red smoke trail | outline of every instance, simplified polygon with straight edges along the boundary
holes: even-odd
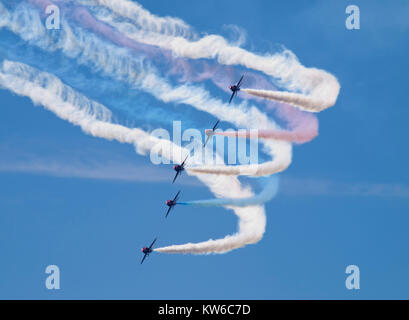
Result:
[[[168,63],[168,75],[180,75],[179,82],[201,82],[206,80],[210,80],[218,87],[227,93],[230,93],[228,86],[239,78],[245,72],[245,86],[266,90],[276,90],[275,86],[264,76],[239,68],[221,65],[208,61],[193,61],[190,59],[173,56],[170,51],[159,47],[138,42],[129,38],[110,26],[100,21],[90,14],[88,10],[82,6],[75,7],[69,6],[68,11],[73,20],[74,20],[84,28],[111,42],[120,47],[126,47],[139,54],[143,54],[160,63]],[[259,131],[258,138],[275,139],[298,143],[304,143],[310,141],[318,135],[318,121],[315,116],[298,110],[291,106],[283,104],[272,103],[260,98],[244,94],[239,97],[247,100],[252,99],[260,102],[264,102],[269,106],[273,105],[277,116],[284,121],[288,128],[281,130],[271,130],[264,128]],[[29,2],[38,7],[43,11],[48,5],[57,4],[64,9],[64,3],[58,0],[29,0]],[[232,133],[217,133],[223,135],[231,136]],[[241,135],[247,138],[250,136],[237,133],[236,136]]]

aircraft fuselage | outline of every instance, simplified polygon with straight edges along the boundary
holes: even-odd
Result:
[[[167,206],[171,207],[175,205],[176,203],[172,200],[167,200],[166,203]]]
[[[230,90],[233,92],[240,91],[240,88],[236,85],[232,85],[231,87],[230,85]]]
[[[144,247],[143,249],[142,247],[142,251],[144,254],[148,254],[152,252],[152,250],[146,247]]]

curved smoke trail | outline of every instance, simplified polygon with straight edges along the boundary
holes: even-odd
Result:
[[[91,100],[64,84],[56,77],[23,64],[9,61],[4,61],[0,67],[0,86],[22,96],[29,97],[34,104],[42,105],[57,116],[79,127],[86,133],[92,136],[134,145],[136,151],[141,155],[145,155],[153,149],[161,154],[165,158],[177,162],[182,161],[182,155],[189,151],[167,140],[159,139],[140,129],[135,128],[131,129],[118,124],[108,122],[111,116],[110,112],[106,107]],[[171,249],[179,252],[200,254],[209,253],[223,253],[243,246],[247,244],[259,242],[264,233],[266,220],[263,206],[256,205],[250,207],[242,208],[238,207],[232,209],[239,218],[239,229],[237,233],[218,240],[211,240],[193,245],[187,244],[190,249],[186,250],[185,244]],[[211,191],[219,197],[234,198],[252,198],[253,194],[249,189],[241,187],[240,183],[236,177],[224,177],[220,179],[207,175],[196,176],[208,186]]]
[[[249,69],[257,70],[278,79],[281,85],[295,91],[300,91],[305,94],[273,91],[271,83],[256,75],[250,74],[250,78],[254,76],[253,86],[266,89],[263,93],[270,93],[269,97],[261,95],[262,91],[250,89],[243,90],[253,95],[296,106],[305,111],[318,112],[335,104],[340,88],[339,84],[335,77],[325,71],[311,68],[306,68],[300,64],[294,54],[288,50],[274,55],[258,56],[230,44],[223,37],[216,35],[207,35],[200,39],[189,37],[194,33],[189,26],[183,24],[184,33],[177,32],[175,27],[170,29],[174,31],[165,33],[157,30],[169,30],[168,26],[174,24],[174,20],[170,18],[161,18],[152,15],[141,7],[126,0],[83,0],[79,2],[92,7],[93,13],[102,21],[119,30],[129,38],[139,42],[157,46],[170,51],[176,56],[194,59],[216,59],[219,64],[228,65],[241,65]],[[295,116],[300,120],[297,126],[293,126],[292,130],[278,130],[270,128],[265,128],[265,137],[300,143],[311,141],[318,133],[318,121],[315,117],[299,114]],[[228,69],[218,73],[219,68],[205,66],[206,71],[194,76],[200,81],[209,78],[220,88],[225,88],[227,81],[226,76]],[[103,6],[113,11],[109,14],[98,6]],[[284,115],[284,119],[290,123],[292,118]],[[133,24],[122,20],[125,15]],[[192,74],[188,80],[193,80]],[[142,27],[144,32],[139,32]],[[151,23],[142,24],[147,21]]]
[[[212,96],[201,86],[194,86],[192,82],[201,82],[208,79],[221,88],[243,71],[231,67],[236,66],[254,70],[274,78],[277,85],[295,92],[283,92],[277,101],[298,105],[308,111],[319,111],[334,104],[339,93],[339,85],[335,77],[325,71],[302,66],[291,52],[287,50],[277,54],[260,56],[233,45],[220,36],[211,35],[200,38],[180,19],[155,17],[136,3],[123,0],[88,0],[74,1],[28,0],[31,4],[42,10],[48,5],[56,3],[64,8],[67,2],[66,18],[62,18],[62,29],[57,37],[45,30],[40,14],[27,4],[19,4],[14,12],[9,12],[0,4],[0,27],[6,27],[29,43],[49,52],[59,51],[83,65],[130,85],[133,90],[141,90],[164,102],[182,103],[243,128],[264,130],[267,140],[261,140],[272,160],[261,164],[230,166],[223,165],[194,167],[194,163],[189,163],[188,173],[195,175],[208,186],[216,196],[226,198],[226,203],[240,197],[237,203],[251,205],[247,207],[234,206],[234,210],[239,218],[239,229],[236,234],[217,240],[159,248],[159,252],[176,253],[201,253],[224,252],[258,241],[265,231],[264,207],[252,203],[262,204],[266,197],[256,198],[249,189],[243,189],[237,179],[238,175],[266,176],[285,170],[291,163],[292,149],[291,142],[307,142],[318,132],[318,123],[313,116],[280,105],[276,113],[290,124],[291,130],[284,130],[255,107],[246,101],[238,105],[229,106]],[[58,116],[80,126],[87,133],[99,137],[133,144],[139,153],[145,154],[159,145],[162,156],[178,163],[187,151],[166,140],[156,138],[141,129],[130,129],[96,117],[93,110],[108,110],[100,107],[83,108],[76,99],[67,101],[61,90],[66,87],[56,78],[49,81],[54,85],[44,86],[29,67],[5,61],[0,76],[1,84],[12,91],[31,98],[33,102],[41,104]],[[266,77],[246,71],[249,84],[273,93],[275,86]],[[166,73],[161,75],[154,63],[166,68]],[[177,81],[186,83],[176,86],[169,84],[174,76]],[[199,59],[212,59],[218,63],[197,61]],[[51,104],[53,99],[57,101],[56,105]],[[152,63],[145,63],[146,58]],[[46,78],[51,75],[41,74]]]
[[[210,78],[219,88],[225,88],[225,84],[229,81],[224,77],[233,71],[228,69],[206,63],[200,68],[191,65],[179,57],[187,57],[191,59],[197,59],[202,57],[190,53],[199,51],[204,53],[204,47],[208,48],[209,44],[205,40],[205,46],[198,46],[190,42],[176,47],[187,49],[183,52],[175,52],[174,48],[165,46],[160,42],[153,42],[152,33],[159,29],[169,30],[167,23],[174,24],[174,20],[170,18],[164,19],[152,16],[137,4],[132,10],[132,3],[125,2],[121,4],[121,1],[117,2],[103,1],[102,4],[123,12],[125,8],[133,13],[126,16],[133,16],[136,22],[149,21],[143,28],[149,29],[149,24],[153,26],[150,35],[144,38],[138,38],[134,36],[143,33],[138,30],[127,30],[133,25],[125,24],[125,29],[122,22],[114,23],[111,15],[107,15],[105,11],[94,7],[93,12],[103,21],[116,28],[111,30],[105,25],[100,23],[83,8],[79,7],[70,8],[70,15],[74,20],[83,25],[86,29],[90,29],[118,45],[127,47],[141,54],[150,55],[150,59],[156,59],[167,60],[172,67],[169,73],[183,73],[183,81],[202,81]],[[290,125],[295,116],[302,121],[290,131],[277,129],[270,125],[265,127],[271,132],[270,139],[275,135],[281,140],[292,141],[300,143],[309,141],[314,137],[307,128],[316,127],[312,130],[318,132],[318,123],[315,118],[301,114],[295,114],[291,117],[283,112],[278,112]],[[247,73],[246,80],[254,85],[272,89],[272,84],[262,77],[252,73]],[[189,103],[200,110],[210,110],[202,100],[200,105],[192,103],[185,98],[193,91],[181,95],[181,91],[173,96],[177,98],[179,102]],[[161,98],[155,89],[162,86],[164,90],[170,90],[157,79],[150,79],[150,85],[145,89],[156,97]],[[46,5],[53,3],[49,0],[30,0],[30,2],[44,9]],[[238,119],[237,114],[222,118],[221,108],[217,106],[218,116],[227,121],[233,118]],[[81,1],[85,4],[95,4],[95,1]],[[224,48],[217,47],[218,53]],[[264,125],[260,121],[257,127]],[[158,46],[165,50],[158,51]],[[54,0],[55,4],[61,2],[58,0]],[[280,60],[284,55],[278,55]],[[172,55],[169,54],[168,50],[172,51]],[[226,46],[228,42],[222,41]],[[291,60],[288,64],[294,64]],[[155,72],[149,71],[152,75]],[[251,175],[249,172],[244,175]],[[169,39],[169,35],[164,35]],[[242,168],[243,173],[246,168]],[[180,34],[176,33],[179,38]]]
[[[6,9],[0,6],[0,12],[4,18],[0,25],[4,25],[27,41],[45,50],[60,50],[69,57],[76,58],[80,64],[90,65],[94,69],[100,70],[132,85],[135,89],[142,90],[151,94],[156,98],[165,102],[175,102],[190,105],[199,110],[209,113],[222,120],[231,122],[237,126],[249,128],[255,127],[280,128],[254,106],[248,109],[243,107],[239,108],[232,108],[219,100],[211,97],[209,93],[202,88],[187,84],[173,87],[165,80],[157,75],[157,71],[151,65],[144,65],[142,61],[123,51],[110,45],[85,31],[69,25],[67,20],[62,20],[63,27],[57,39],[55,39],[47,33],[41,21],[39,14],[23,3],[19,5],[13,14],[8,13]],[[262,141],[273,160],[259,165],[239,165],[232,168],[228,167],[222,168],[218,167],[212,172],[211,166],[204,166],[200,168],[190,169],[192,172],[235,175],[255,176],[265,176],[280,172],[286,169],[291,162],[291,144],[278,140],[273,143]],[[87,27],[106,32],[106,28],[102,28],[93,18],[86,19],[87,15],[80,22],[85,23]],[[47,0],[28,0],[43,9],[53,1]],[[113,36],[108,32],[109,38],[116,36],[116,32]],[[136,50],[137,46],[133,45],[131,50]],[[74,10],[70,14],[78,12]]]
[[[94,11],[97,17],[120,30],[127,36],[140,42],[157,46],[172,51],[175,55],[192,59],[216,59],[219,64],[228,65],[240,65],[249,69],[256,70],[278,79],[282,86],[293,91],[299,91],[304,94],[295,94],[291,99],[296,100],[298,106],[304,106],[307,110],[317,112],[334,105],[340,89],[340,85],[334,76],[322,70],[314,68],[307,68],[300,64],[295,55],[289,50],[277,54],[261,56],[257,55],[239,47],[230,45],[223,37],[216,35],[207,35],[197,40],[191,40],[176,32],[166,34],[157,31],[160,25],[163,30],[170,20],[153,16],[139,6],[128,0],[84,0],[84,4],[102,5],[110,9],[119,16],[123,17],[125,9],[134,13],[125,15],[140,27],[142,19],[135,19],[135,17],[149,17],[156,27],[150,29],[148,25],[144,27],[148,33],[134,31],[131,25],[117,21],[115,17],[98,13],[98,8]],[[284,91],[281,96],[277,95],[275,100],[287,103],[287,96]]]

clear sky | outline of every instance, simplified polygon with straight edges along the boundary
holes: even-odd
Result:
[[[382,2],[354,1],[361,10],[361,29],[352,31],[345,28],[345,9],[350,1],[229,1],[139,1],[143,6],[154,14],[179,17],[199,31],[218,34],[226,32],[225,25],[237,25],[247,33],[246,48],[258,52],[271,51],[281,45],[293,51],[304,65],[323,69],[335,75],[342,86],[336,106],[319,114],[320,135],[312,142],[294,147],[292,166],[280,175],[281,186],[277,197],[266,204],[267,228],[263,239],[258,243],[221,255],[204,256],[152,254],[141,267],[140,249],[159,234],[159,246],[221,238],[237,231],[237,218],[232,212],[222,209],[178,207],[166,222],[163,217],[166,211],[164,202],[181,187],[183,200],[207,199],[212,196],[206,187],[187,175],[182,176],[176,186],[169,183],[174,176],[170,166],[153,166],[147,158],[136,155],[131,146],[92,137],[40,107],[34,107],[30,100],[0,89],[0,298],[65,299],[69,298],[160,299],[350,299],[409,298],[409,169],[409,152],[407,147],[409,109],[407,105],[409,54],[409,3],[405,1]],[[0,59],[17,60],[48,71],[57,66],[55,73],[58,77],[64,68],[79,68],[70,76],[64,73],[63,81],[115,110],[117,97],[127,94],[127,87],[110,88],[110,80],[77,66],[57,52],[51,54],[30,46],[7,30],[0,29]],[[120,98],[122,122],[144,127],[157,112],[169,107],[147,95],[139,95],[134,100],[131,92],[129,97]],[[214,120],[211,116],[171,106],[175,111],[175,119],[186,118],[187,125],[206,129]],[[45,267],[52,264],[58,265],[61,272],[61,289],[53,292],[45,288]],[[350,291],[345,288],[345,267],[358,264],[361,274],[361,290]],[[101,87],[92,88],[96,76]]]

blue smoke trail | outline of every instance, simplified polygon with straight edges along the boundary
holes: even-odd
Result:
[[[184,124],[192,127],[198,124],[193,119],[193,110],[181,111],[180,108],[164,106],[149,94],[138,89],[125,82],[112,81],[112,76],[99,72],[100,68],[87,64],[78,64],[77,59],[60,50],[49,49],[58,46],[58,41],[65,41],[55,37],[50,37],[49,47],[43,45],[42,41],[31,40],[29,45],[16,35],[3,27],[0,31],[0,58],[15,61],[20,61],[37,68],[54,74],[80,92],[86,92],[89,97],[102,103],[121,113],[126,120],[130,119],[137,126],[146,127],[148,122],[150,127],[154,124],[171,127],[173,119],[180,119],[188,115]],[[24,3],[18,6],[14,11],[14,15],[25,17],[22,23],[35,26],[42,23],[39,14]],[[42,39],[50,36],[56,30],[44,30],[44,34],[38,28],[33,39]],[[108,50],[118,50],[108,43],[104,43],[102,40],[98,42],[99,48],[108,46]],[[132,58],[142,64],[144,58],[136,56]],[[85,37],[92,38],[91,34],[84,33]]]
[[[28,4],[22,2],[14,9],[10,19],[13,24],[17,21],[18,28],[12,29],[21,37],[28,40],[29,44],[34,45],[32,57],[28,54],[24,57],[8,56],[14,60],[21,61],[53,73],[77,90],[87,92],[90,97],[103,103],[111,108],[123,112],[134,121],[144,122],[139,125],[143,128],[150,128],[151,123],[160,123],[168,129],[174,119],[184,119],[184,126],[197,127],[203,127],[203,121],[199,126],[193,116],[194,109],[188,108],[181,111],[179,107],[172,104],[170,108],[154,108],[155,102],[151,94],[139,89],[139,85],[147,73],[155,74],[159,72],[149,62],[145,60],[144,55],[133,55],[127,50],[118,47],[76,26],[65,25],[57,37],[54,30],[47,30],[42,26],[43,21],[38,11]],[[21,50],[13,50],[13,52],[25,52]],[[78,69],[78,74],[71,72]],[[110,78],[120,81],[112,82]],[[134,106],[136,100],[139,106]]]
[[[261,205],[269,201],[276,196],[279,186],[279,178],[276,174],[268,178],[259,178],[258,182],[265,185],[264,186],[263,190],[258,194],[254,196],[246,198],[229,198],[201,200],[182,202],[176,203],[179,205],[192,206],[215,207],[224,207],[228,206],[239,207],[243,207],[257,205]]]
[[[21,61],[56,75],[79,92],[67,91],[72,93],[72,97],[81,97],[80,93],[86,92],[88,96],[140,122],[147,121],[146,126],[156,123],[169,126],[175,117],[193,122],[193,109],[179,111],[184,104],[242,127],[264,127],[274,130],[278,129],[275,122],[247,102],[227,108],[226,103],[214,97],[205,87],[213,86],[226,91],[225,85],[250,65],[252,69],[265,74],[246,72],[248,81],[258,84],[263,79],[266,86],[256,86],[265,89],[272,89],[272,85],[265,75],[274,76],[260,66],[254,67],[262,58],[250,53],[246,55],[249,65],[241,63],[246,68],[214,62],[215,58],[191,60],[175,56],[168,50],[158,46],[136,41],[121,32],[117,28],[98,20],[83,6],[78,6],[78,1],[44,0],[30,0],[6,7],[13,11],[7,12],[0,2],[0,30],[7,35],[0,42],[0,58]],[[182,203],[186,205],[221,206],[235,206],[234,210],[240,219],[238,233],[223,239],[163,248],[161,252],[207,253],[212,252],[224,252],[258,241],[263,235],[265,228],[265,212],[261,205],[276,195],[278,187],[278,177],[274,176],[268,180],[261,193],[253,196],[250,190],[242,190],[239,180],[233,175],[256,175],[252,165],[244,166],[220,166],[217,172],[213,168],[207,173],[218,174],[217,179],[196,171],[198,178],[205,182],[217,196],[225,196],[226,198]],[[30,97],[35,101],[43,101],[47,107],[60,116],[82,126],[85,132],[109,139],[115,138],[128,143],[136,141],[127,139],[131,136],[137,138],[144,137],[143,147],[152,140],[149,133],[114,125],[106,122],[90,123],[64,113],[64,108],[38,94],[45,91],[67,87],[57,78],[43,74],[38,78],[34,75],[37,71],[8,61],[4,66],[3,83],[8,89]],[[257,175],[269,175],[280,170],[285,170],[291,162],[291,145],[280,141],[269,141],[264,143],[273,160],[258,167]],[[44,26],[44,10],[46,5],[58,3],[63,15],[61,30],[47,30]],[[305,68],[296,63],[291,71],[304,83],[303,75],[312,80],[306,82],[315,84],[317,75],[321,80],[322,72]],[[50,85],[43,88],[36,83],[50,78],[57,87]],[[56,98],[65,101],[67,92],[54,92]],[[162,101],[171,107],[158,108],[155,101]],[[3,27],[18,35],[24,42],[12,42],[17,38]],[[274,63],[285,62],[286,57],[280,56]],[[14,79],[16,87],[12,87],[8,79]],[[287,74],[288,63],[281,65]],[[34,78],[36,90],[30,89]],[[191,169],[187,168],[188,173],[195,174]],[[199,82],[198,87],[190,84]],[[98,7],[93,12],[98,14]],[[88,106],[84,97],[83,103]],[[241,199],[233,198],[240,195]]]

